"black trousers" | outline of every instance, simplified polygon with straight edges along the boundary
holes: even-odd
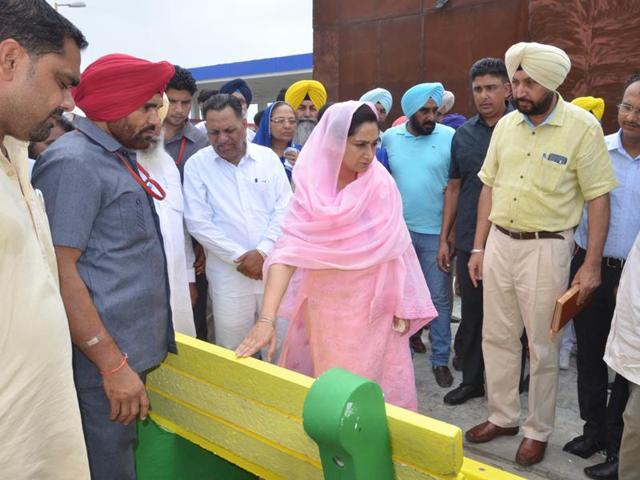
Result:
[[[471,282],[467,266],[471,254],[457,249],[457,260],[456,264],[461,296],[461,320],[456,337],[455,343],[461,345],[458,354],[462,355],[463,361],[463,385],[473,385],[479,387],[484,386],[484,365],[482,347],[483,303],[483,291],[481,283],[476,289]]]
[[[198,293],[198,298],[196,304],[193,309],[196,337],[201,340],[207,341],[207,335],[208,331],[207,322],[207,310],[208,288],[208,284],[205,273],[196,276],[196,286]]]
[[[585,423],[582,431],[585,436],[595,438],[606,443],[608,454],[616,454],[619,449],[624,425],[622,417],[629,396],[628,383],[621,375],[616,376],[608,403],[607,404],[608,369],[603,357],[615,307],[616,291],[623,269],[606,266],[604,260],[601,269],[601,285],[595,290],[591,304],[575,317],[574,322],[577,344],[577,383],[580,414]],[[584,262],[586,252],[582,249],[578,248],[571,265],[571,280]]]

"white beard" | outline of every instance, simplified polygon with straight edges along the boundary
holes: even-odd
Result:
[[[176,169],[175,163],[170,155],[166,151],[164,145],[164,129],[156,139],[146,150],[137,150],[137,161],[143,165],[152,175],[154,177],[165,177],[168,169]]]
[[[317,122],[310,120],[302,120],[298,122],[293,140],[293,143],[304,145],[307,140],[315,127]]]

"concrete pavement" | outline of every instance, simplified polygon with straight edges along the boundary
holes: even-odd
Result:
[[[556,416],[556,426],[547,449],[545,459],[540,463],[528,469],[515,464],[516,451],[522,438],[522,433],[515,437],[502,437],[485,444],[469,444],[465,442],[465,455],[512,472],[529,479],[576,480],[588,479],[583,472],[584,467],[605,461],[605,454],[599,453],[586,460],[562,451],[563,445],[582,432],[582,421],[579,416],[576,381],[576,358],[572,355],[570,370],[560,371]],[[418,393],[420,413],[458,426],[464,431],[487,419],[486,398],[476,398],[458,406],[444,405],[443,398],[446,393],[460,384],[463,375],[449,366],[455,379],[452,387],[447,389],[439,387],[435,381],[429,360],[430,348],[426,334],[423,334],[428,353],[414,355],[414,363]],[[521,423],[525,420],[528,404],[526,392],[520,395],[522,408]],[[452,329],[454,336],[459,324],[452,324]]]

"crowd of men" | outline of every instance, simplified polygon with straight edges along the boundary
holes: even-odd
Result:
[[[0,241],[1,249],[0,356],[0,430],[6,446],[0,450],[1,473],[9,478],[135,479],[136,418],[145,419],[149,408],[144,376],[175,349],[175,330],[236,350],[258,319],[264,291],[263,264],[280,234],[280,224],[295,188],[295,159],[330,102],[321,82],[306,79],[287,87],[262,114],[256,134],[245,118],[253,95],[247,82],[237,78],[216,91],[199,92],[190,71],[167,62],[151,62],[119,53],[101,57],[80,73],[80,54],[88,43],[81,32],[42,0],[0,0]],[[467,120],[451,111],[456,97],[439,82],[420,83],[405,91],[400,102],[404,117],[381,135],[376,155],[392,176],[402,197],[404,217],[438,316],[429,325],[432,370],[439,387],[452,387],[450,366],[453,264],[461,297],[462,319],[454,343],[454,367],[462,371],[462,383],[444,395],[444,403],[456,405],[487,396],[488,420],[466,432],[467,442],[479,443],[519,433],[522,362],[529,358],[529,408],[515,462],[526,467],[542,461],[554,426],[561,337],[550,339],[549,328],[556,299],[575,284],[586,307],[575,317],[579,406],[584,432],[564,446],[565,452],[585,458],[606,449],[607,461],[584,469],[594,479],[635,479],[640,468],[640,202],[640,74],[628,79],[617,106],[619,130],[605,136],[600,124],[605,102],[588,96],[567,103],[558,92],[572,65],[567,54],[555,46],[518,42],[501,59],[483,58],[471,65],[469,78],[476,114]],[[383,126],[394,103],[390,91],[378,87],[363,94],[360,100],[372,103]],[[410,341],[417,355],[426,350],[418,332]],[[201,123],[189,119],[194,99],[200,105]],[[285,334],[287,318],[278,320],[278,340]],[[76,105],[82,113],[66,119]],[[609,368],[617,374],[610,385]]]

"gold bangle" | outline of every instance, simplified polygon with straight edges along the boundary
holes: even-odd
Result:
[[[258,322],[267,323],[271,325],[271,326],[275,328],[275,319],[270,317],[265,316],[261,316],[257,321]]]

